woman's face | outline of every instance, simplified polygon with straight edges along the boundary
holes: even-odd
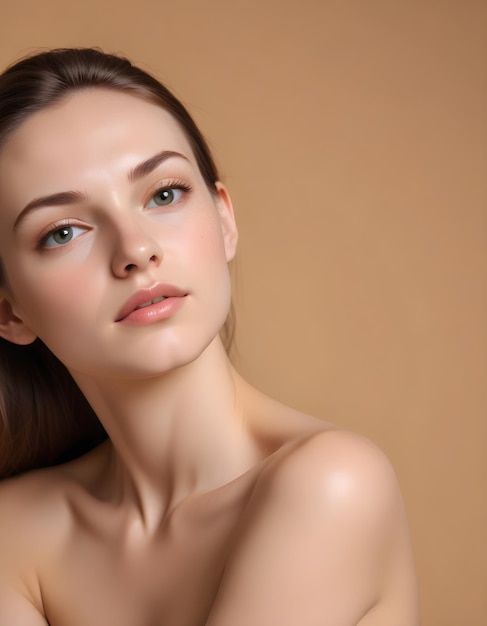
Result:
[[[235,252],[237,235],[230,201],[224,187],[218,184],[216,195],[209,192],[199,171],[189,143],[172,117],[160,107],[128,94],[100,89],[77,92],[62,102],[31,116],[11,135],[0,151],[0,255],[8,285],[0,290],[0,333],[18,343],[27,343],[38,335],[73,373],[109,376],[151,376],[191,361],[215,338],[225,319],[231,297],[227,264]]]

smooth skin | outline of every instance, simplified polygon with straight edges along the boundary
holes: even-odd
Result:
[[[384,454],[368,441],[281,405],[248,385],[231,366],[218,334],[227,314],[230,298],[228,263],[236,252],[237,232],[229,194],[222,184],[211,194],[203,180],[185,136],[168,112],[135,96],[102,89],[82,91],[27,119],[0,149],[0,254],[9,283],[0,291],[0,336],[22,345],[40,337],[70,370],[108,432],[110,440],[74,462],[4,481],[0,487],[0,626],[107,626],[415,626],[419,625],[416,581],[407,522],[395,474]],[[164,319],[134,324],[118,319],[122,307],[135,292],[161,284],[175,286],[185,294],[180,306]],[[31,202],[55,194],[59,195],[25,210]],[[156,164],[149,159],[164,152]]]

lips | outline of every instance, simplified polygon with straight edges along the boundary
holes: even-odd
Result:
[[[167,296],[160,296],[162,297],[155,298],[136,307],[135,311],[136,310],[143,308],[144,308],[153,304],[155,304],[167,298]]]
[[[123,320],[128,316],[135,311],[155,305],[169,298],[183,298],[188,294],[183,290],[173,285],[159,284],[151,288],[141,290],[137,292],[127,300],[118,313],[115,321],[119,322]]]

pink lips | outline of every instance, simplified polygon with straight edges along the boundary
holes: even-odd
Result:
[[[175,286],[162,284],[158,284],[151,288],[140,290],[130,297],[117,314],[116,322],[128,323],[137,325],[152,323],[170,317],[181,305],[187,293]]]

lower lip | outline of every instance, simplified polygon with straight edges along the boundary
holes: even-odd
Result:
[[[169,318],[175,313],[176,313],[183,304],[185,296],[179,297],[170,297],[150,305],[133,311],[117,323],[125,325],[149,325]]]

